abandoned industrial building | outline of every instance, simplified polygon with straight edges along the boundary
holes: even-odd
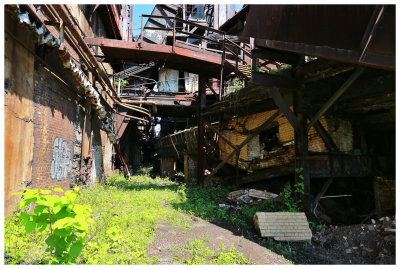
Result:
[[[147,13],[141,12],[141,5],[117,4],[77,5],[78,4],[4,5],[4,166],[5,264],[72,263],[93,264],[221,264],[225,253],[216,247],[222,242],[227,248],[234,244],[235,259],[229,264],[339,263],[378,264],[395,264],[395,5],[251,5],[203,4],[154,4]],[[77,203],[92,205],[92,222],[82,236],[82,224],[71,223],[70,230],[50,219],[64,208],[71,215]],[[202,229],[207,230],[209,244],[215,253],[208,258],[187,249]],[[156,200],[157,210],[142,213]],[[71,239],[62,239],[64,227],[67,234],[76,233]],[[54,235],[64,243],[50,243]],[[50,205],[47,195],[59,200]],[[141,228],[136,239],[132,227]],[[23,239],[34,238],[32,247]],[[146,219],[151,217],[151,226],[145,227]],[[70,220],[81,214],[75,210]],[[79,193],[66,204],[72,193]],[[130,222],[123,212],[136,221]],[[193,255],[187,259],[184,250]],[[46,230],[52,235],[45,240]]]

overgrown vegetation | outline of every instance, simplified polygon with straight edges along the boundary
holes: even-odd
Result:
[[[209,239],[207,235],[203,235],[203,237],[189,240],[178,246],[171,251],[177,252],[176,253],[174,260],[180,263],[191,265],[222,265],[245,264],[252,264],[245,257],[232,245],[227,251],[224,245],[225,244],[221,244],[215,253],[208,245]]]
[[[276,69],[272,69],[267,72],[270,74],[276,74],[281,72],[287,70],[291,69],[293,67],[289,64],[282,64],[281,66]]]
[[[232,81],[232,86],[227,87],[225,94],[228,95],[234,92],[238,91],[244,87],[244,84],[241,78],[237,77],[234,77]]]
[[[128,181],[121,175],[112,175],[104,185],[99,184],[92,188],[65,192],[64,196],[50,195],[50,190],[26,190],[20,207],[15,214],[5,220],[5,245],[6,263],[11,264],[43,264],[50,263],[73,264],[154,264],[159,259],[155,256],[149,258],[146,254],[147,249],[155,237],[157,222],[164,222],[190,230],[190,218],[194,217],[231,227],[245,235],[257,239],[265,246],[290,258],[295,250],[291,246],[263,239],[254,233],[253,217],[256,212],[297,211],[301,209],[299,200],[295,194],[304,194],[304,186],[300,181],[292,188],[288,183],[280,195],[282,199],[277,201],[266,200],[257,204],[228,207],[222,206],[228,193],[236,189],[232,186],[227,187],[221,186],[206,188],[176,183],[164,178],[146,176],[152,172],[150,168],[141,168],[138,175],[132,176]],[[233,248],[226,251],[218,251],[207,256],[207,261],[213,264],[224,261],[228,263],[244,262]],[[185,263],[201,263],[201,256],[196,254],[193,260],[181,260]],[[204,238],[195,244],[188,243],[185,248],[199,246],[205,242]],[[30,203],[35,203],[36,207],[29,211],[25,207]],[[63,194],[61,189],[55,189],[59,194]]]
[[[17,210],[14,215],[7,218],[5,224],[5,247],[6,263],[11,264],[45,264],[49,263],[76,264],[153,264],[159,259],[155,256],[149,258],[146,254],[147,249],[155,237],[155,233],[157,222],[161,221],[190,230],[189,216],[183,213],[191,213],[207,220],[207,212],[211,212],[216,206],[207,206],[212,199],[222,199],[226,193],[222,188],[212,189],[209,196],[204,196],[205,200],[200,200],[191,207],[187,202],[187,196],[191,197],[195,194],[198,199],[205,192],[196,187],[187,189],[184,185],[180,186],[166,179],[143,176],[134,176],[127,180],[121,175],[112,175],[105,184],[81,191],[66,191],[64,196],[49,195],[50,190],[25,190],[24,198],[21,202],[22,207]],[[228,262],[234,263],[234,258],[239,254],[233,250],[217,252],[214,257],[218,263]],[[227,219],[226,211],[220,209],[217,214],[218,218]],[[37,202],[32,212],[27,210],[26,204]],[[83,216],[89,220],[88,224],[83,222]],[[62,194],[62,189],[55,189]],[[143,173],[150,172],[144,169]],[[93,239],[87,241],[92,235]],[[104,228],[100,228],[104,223]]]

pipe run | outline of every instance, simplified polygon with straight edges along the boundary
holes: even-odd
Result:
[[[107,91],[106,91],[113,101],[119,105],[123,102],[119,96],[115,89],[112,85],[107,75],[103,70],[95,57],[92,53],[84,40],[80,34],[77,28],[74,23],[68,15],[67,13],[68,11],[64,5],[50,5],[61,19],[67,23],[69,27],[69,31],[73,36],[79,47],[77,48],[78,52],[83,49],[84,54],[80,56],[85,56],[88,60],[94,67],[95,71],[100,75],[102,79],[112,91],[112,95]],[[136,106],[131,106],[131,109],[139,112],[141,112],[137,110],[143,110],[143,108]],[[146,113],[151,113],[147,110],[145,110]],[[89,68],[92,66],[88,66]]]
[[[83,89],[90,102],[96,111],[109,138],[111,143],[115,144],[117,140],[112,128],[113,124],[110,116],[102,104],[100,98],[102,98],[98,92],[93,86],[85,75],[72,60],[71,56],[65,47],[61,47],[57,53],[64,67],[71,72],[73,77]],[[60,47],[61,43],[60,39],[54,37],[43,24],[38,26],[36,21],[29,18],[29,13],[21,11],[20,5],[7,5],[6,10],[10,11],[19,21],[19,23],[26,25],[37,35],[37,40],[34,41],[40,45],[46,45],[52,47]],[[143,114],[151,118],[149,111],[139,106],[130,105],[126,107]],[[141,121],[150,122],[147,120],[131,116],[129,118]],[[117,104],[121,104],[119,101],[114,99],[112,95],[108,94]],[[114,113],[118,112],[110,106]],[[107,79],[109,83],[108,77]]]

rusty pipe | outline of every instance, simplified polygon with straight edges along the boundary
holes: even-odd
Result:
[[[77,29],[72,28],[76,31],[74,32],[67,28],[66,31],[68,40],[84,61],[88,68],[92,69],[91,63],[92,64],[94,63],[90,60],[91,56],[95,59],[97,64],[98,64],[97,60],[96,60],[91,52],[85,43],[86,47],[89,51],[88,55],[83,51],[81,46],[79,46],[79,38],[83,41],[82,37],[78,33],[78,41],[76,38],[76,33]],[[59,15],[62,20],[63,18],[62,14],[59,14],[57,9],[55,9],[52,5],[46,6],[47,5],[42,5],[46,14],[53,19],[58,19],[55,14]],[[127,108],[146,115],[146,116],[151,117],[150,111],[144,108],[137,106],[131,105],[129,106],[124,106]],[[99,82],[101,83],[104,88],[106,88],[102,82],[106,81],[106,84],[111,83],[107,77],[103,80],[98,77],[99,69],[95,68],[97,72],[93,72],[96,77],[99,78]],[[113,95],[106,91],[107,95],[109,95],[114,102],[123,106],[120,102],[122,101],[117,94],[119,100],[115,99]],[[67,15],[67,20],[64,19],[70,26],[74,27],[69,17]],[[101,98],[104,99],[101,94],[98,90],[96,90]],[[117,111],[110,106],[107,107],[111,108],[115,113]],[[113,86],[110,88],[114,90]],[[100,68],[101,72],[103,70]],[[139,119],[141,118],[136,118]]]
[[[128,108],[134,111],[139,112],[146,115],[146,116],[151,117],[151,114],[144,111],[138,109],[134,107],[131,107],[125,104],[117,104],[123,107]]]
[[[127,108],[133,110],[137,112],[142,113],[150,117],[151,117],[150,113],[148,110],[141,107],[135,106],[131,105],[133,106],[124,106]],[[82,47],[76,45],[76,38],[74,41],[73,37],[74,38],[70,31],[67,31],[69,37],[71,37],[71,42],[74,46],[80,53],[85,53],[79,49]],[[109,92],[106,91],[106,92],[111,98],[114,102],[122,106],[123,106],[121,100],[118,100],[113,97],[115,96],[110,95]],[[91,67],[90,64],[92,62],[87,62],[86,64],[87,64],[89,68]],[[86,56],[86,54],[82,54],[81,56]],[[101,93],[99,91],[99,93],[101,97]],[[94,72],[95,75],[98,73]],[[92,55],[90,51],[90,55]],[[107,81],[109,81],[108,79],[107,77]],[[100,82],[102,81],[101,79]],[[90,61],[90,59],[88,60]],[[97,72],[97,69],[96,70]]]
[[[136,119],[134,120],[142,121],[148,123],[149,121],[145,119],[129,115],[123,114],[117,111],[115,111],[116,114],[129,118]]]
[[[53,5],[55,10],[56,10],[61,19],[67,23],[72,31],[72,33],[76,39],[77,39],[78,43],[84,51],[86,56],[90,59],[90,61],[94,66],[95,69],[100,75],[103,78],[107,85],[117,98],[120,102],[120,99],[114,87],[112,86],[110,81],[106,73],[102,69],[99,64],[97,60],[93,55],[88,46],[80,34],[77,28],[74,24],[74,23],[68,15],[66,8],[64,5]]]
[[[85,53],[72,33],[70,29],[69,30],[68,27],[64,30],[66,31],[68,40],[70,43],[78,53],[78,54],[81,58],[85,64],[92,72],[99,82],[103,88],[107,89],[106,83],[104,83],[104,80],[100,78],[98,73],[99,73],[94,66],[94,65],[88,57],[86,53]],[[54,13],[58,15],[57,11],[56,11],[52,5],[47,6],[49,12]],[[114,102],[116,102],[112,95],[106,90],[105,92],[112,98]]]

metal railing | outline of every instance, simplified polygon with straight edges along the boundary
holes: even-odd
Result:
[[[144,31],[147,30],[166,31],[172,33],[172,51],[175,52],[175,48],[178,47],[208,53],[217,54],[221,56],[221,62],[219,94],[221,98],[223,94],[223,86],[224,66],[227,61],[227,57],[234,61],[236,73],[242,73],[243,67],[241,71],[238,64],[249,66],[251,71],[251,61],[247,62],[245,57],[248,56],[251,60],[251,52],[245,48],[240,46],[228,38],[226,36],[225,32],[220,30],[199,24],[192,21],[185,20],[181,18],[171,16],[149,15],[141,15],[141,30],[139,40],[139,42],[143,42],[144,38]],[[143,21],[144,18],[165,19],[165,25],[159,22],[157,23],[163,26],[157,27],[144,26]],[[182,41],[177,39],[177,33],[183,34],[187,37],[192,37],[201,41],[199,45]],[[216,34],[217,38],[213,38],[209,36],[195,34],[196,29],[203,29],[207,34],[214,33]],[[183,29],[190,29],[186,26],[193,26],[192,31],[186,31]],[[208,46],[212,44],[214,48]]]

